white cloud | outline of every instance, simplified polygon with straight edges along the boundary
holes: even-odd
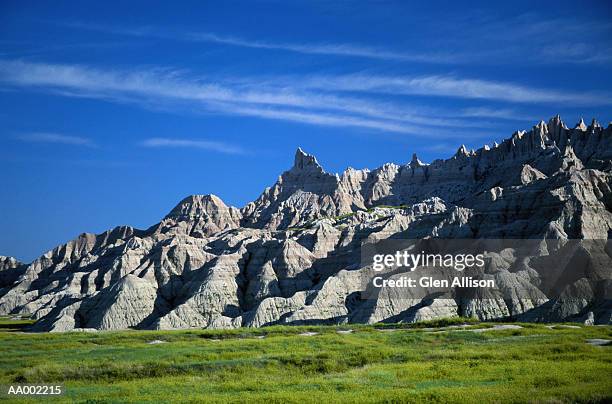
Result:
[[[567,104],[578,105],[608,105],[612,103],[609,96],[587,92],[576,93],[526,87],[517,84],[440,76],[408,77],[354,75],[320,76],[292,76],[276,77],[272,80],[259,77],[235,78],[223,81],[195,77],[183,71],[167,69],[125,70],[104,70],[76,65],[50,64],[0,60],[0,83],[4,88],[25,87],[71,97],[97,98],[114,102],[133,103],[146,108],[239,115],[328,126],[353,127],[365,129],[424,136],[478,136],[485,127],[495,127],[497,123],[483,119],[476,121],[468,118],[477,115],[486,115],[484,110],[459,113],[440,107],[425,108],[421,101],[407,95],[485,99],[510,103],[537,103],[555,105]],[[506,110],[501,109],[490,113],[489,118],[510,117]],[[459,128],[469,129],[469,133],[460,133]]]
[[[330,89],[338,91],[355,91],[387,94],[414,95],[476,99],[483,99],[507,102],[531,104],[535,103],[558,104],[570,102],[581,105],[612,105],[612,99],[609,95],[586,91],[576,92],[555,90],[533,87],[529,87],[513,83],[447,76],[438,75],[413,77],[360,75],[347,75],[345,76],[323,76],[313,77],[309,80],[299,80],[299,84],[307,88]],[[284,80],[294,80],[289,77]]]
[[[17,138],[22,141],[34,143],[52,143],[70,145],[93,147],[96,145],[91,139],[83,137],[77,136],[72,136],[54,133],[30,133],[19,135]]]
[[[75,65],[61,65],[12,61],[0,61],[0,83],[11,86],[25,86],[53,92],[63,96],[97,98],[121,102],[135,102],[148,107],[160,107],[179,104],[184,109],[197,109],[228,114],[256,116],[263,118],[301,122],[322,125],[357,127],[412,134],[426,134],[428,127],[475,127],[468,121],[457,119],[444,119],[437,117],[435,112],[423,112],[413,106],[363,98],[341,96],[324,91],[310,91],[285,85],[279,86],[254,78],[245,82],[240,80],[224,84],[193,78],[186,78],[183,72],[165,69],[133,70],[129,71],[103,70]]]
[[[124,28],[95,24],[75,23],[67,23],[63,26],[103,32],[113,34],[129,36],[168,39],[182,41],[215,43],[232,46],[257,49],[279,50],[304,54],[357,57],[384,60],[393,60],[413,62],[438,63],[452,63],[457,62],[457,56],[443,53],[402,52],[378,47],[347,43],[295,43],[254,40],[234,36],[220,35],[210,32],[175,32],[163,31],[152,27]]]
[[[73,65],[36,64],[17,61],[4,62],[0,61],[0,80],[15,85],[49,87],[61,92],[62,95],[98,98],[108,98],[120,100],[130,96],[137,96],[159,101],[166,99],[203,102],[214,108],[215,104],[226,103],[224,110],[228,112],[228,103],[263,105],[272,105],[298,108],[335,110],[385,120],[393,120],[430,125],[453,126],[462,126],[460,121],[439,122],[409,113],[397,106],[349,97],[340,97],[319,92],[296,91],[287,86],[273,88],[262,84],[256,79],[236,86],[228,85],[224,86],[195,79],[184,79],[178,71],[158,69],[139,71],[105,71]]]
[[[509,18],[505,16],[481,14],[479,18],[476,14],[466,18],[451,18],[436,25],[436,37],[424,35],[422,39],[413,44],[411,50],[407,51],[357,43],[337,43],[279,42],[246,38],[209,32],[197,32],[155,27],[124,27],[78,22],[59,24],[67,27],[90,30],[118,35],[147,38],[156,38],[189,42],[203,42],[256,49],[279,50],[304,54],[357,57],[379,60],[441,64],[500,64],[513,63],[517,60],[527,64],[608,64],[612,59],[612,50],[607,39],[612,31],[612,25],[605,20],[593,21],[580,21],[573,19],[550,18],[528,13]],[[581,28],[586,24],[590,24],[588,31]],[[424,24],[425,33],[431,27]],[[434,53],[423,49],[438,49]],[[477,48],[472,45],[478,43]]]
[[[246,154],[246,152],[243,148],[222,142],[203,140],[173,139],[175,138],[160,138],[156,137],[147,139],[140,144],[143,146],[153,148],[162,148],[166,147],[175,148],[194,148],[207,150],[227,154]]]
[[[512,109],[508,108],[499,108],[477,107],[473,107],[471,108],[467,108],[460,110],[458,116],[467,117],[475,117],[498,118],[507,120],[522,121],[533,121],[543,118],[530,115],[519,113]]]
[[[416,62],[447,63],[453,62],[455,58],[446,54],[429,54],[413,52],[409,53],[388,50],[386,49],[355,44],[343,44],[331,43],[325,44],[301,43],[290,43],[259,41],[249,40],[235,37],[221,36],[211,33],[193,33],[185,37],[198,41],[203,41],[244,47],[264,49],[281,50],[306,54],[312,54],[342,56],[359,57],[375,59],[407,61]]]

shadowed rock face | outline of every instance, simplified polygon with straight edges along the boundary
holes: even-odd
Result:
[[[501,143],[471,151],[462,146],[451,158],[424,164],[415,154],[406,165],[387,164],[372,171],[348,169],[340,175],[326,173],[314,157],[298,149],[293,167],[281,175],[275,184],[242,209],[227,206],[215,195],[196,195],[185,198],[159,223],[144,231],[122,226],[98,235],[84,234],[25,265],[7,257],[0,257],[0,314],[31,314],[38,320],[34,330],[59,331],[81,328],[113,329],[136,328],[166,329],[196,327],[225,328],[279,324],[398,321],[411,321],[460,315],[491,319],[511,316],[525,320],[581,320],[586,317],[600,323],[610,323],[611,304],[597,300],[592,277],[612,287],[612,269],[603,267],[580,276],[563,275],[571,281],[564,293],[571,298],[575,292],[593,299],[551,301],[540,291],[548,278],[527,265],[513,270],[505,253],[491,257],[492,274],[504,288],[522,287],[530,292],[530,298],[401,299],[382,293],[377,299],[361,300],[360,243],[395,238],[608,239],[612,229],[612,125],[604,129],[594,120],[588,127],[582,120],[571,130],[557,116],[526,131],[517,132]],[[592,251],[585,251],[586,256],[598,256]]]
[[[11,257],[0,256],[0,297],[3,293],[1,291],[12,286],[19,278],[25,271],[26,265],[16,260],[15,258]]]

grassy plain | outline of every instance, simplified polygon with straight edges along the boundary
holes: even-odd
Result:
[[[612,402],[612,346],[589,346],[587,339],[612,339],[612,326],[569,328],[539,324],[521,324],[522,329],[473,331],[479,328],[491,328],[493,324],[471,324],[464,328],[443,328],[459,321],[449,320],[411,325],[380,326],[348,325],[343,326],[271,327],[257,329],[160,331],[86,332],[35,334],[21,332],[28,321],[0,320],[0,385],[45,383],[63,385],[66,392],[63,396],[21,399],[0,395],[0,401],[105,403],[110,402],[263,402],[267,403],[312,402]]]

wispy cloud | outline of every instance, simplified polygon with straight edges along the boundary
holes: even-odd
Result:
[[[153,27],[147,27],[125,28],[121,27],[73,22],[62,24],[70,27],[128,36],[156,38],[195,42],[204,42],[255,49],[279,50],[304,54],[357,57],[373,59],[433,63],[453,63],[458,61],[458,55],[445,53],[406,52],[361,44],[343,43],[296,43],[256,40],[207,32],[197,32],[160,30]]]
[[[157,137],[147,139],[141,143],[142,146],[152,148],[194,148],[227,154],[241,155],[246,154],[246,150],[241,147],[222,142],[203,140],[176,139],[172,138],[161,138]]]
[[[18,139],[25,142],[36,143],[51,143],[69,145],[92,147],[96,146],[94,142],[90,139],[85,137],[75,136],[53,133],[29,133],[27,134],[22,134],[17,136]]]
[[[469,21],[470,27],[457,30],[459,37],[455,39],[464,43],[479,43],[480,47],[488,50],[490,56],[494,56],[497,61],[521,59],[521,63],[540,64],[609,64],[612,60],[612,44],[610,40],[612,33],[612,24],[605,17],[600,20],[596,19],[582,20],[577,16],[567,17],[558,17],[544,16],[534,13],[528,12],[509,18],[500,18],[500,16],[485,16],[482,21]],[[474,26],[479,29],[470,28]],[[588,25],[588,29],[583,28]]]
[[[308,88],[331,89],[338,91],[353,91],[405,95],[414,95],[476,99],[482,99],[526,104],[540,103],[557,104],[569,102],[581,105],[612,105],[612,97],[608,94],[589,91],[572,92],[568,90],[562,91],[525,86],[513,83],[435,75],[414,77],[382,76],[356,74],[341,76],[322,76],[297,81],[298,85]],[[286,78],[288,82],[296,78]]]
[[[26,87],[41,91],[49,91],[62,96],[94,98],[123,103],[133,103],[148,108],[247,116],[328,126],[350,127],[422,136],[485,136],[483,129],[496,126],[495,122],[482,119],[475,122],[470,116],[487,115],[485,110],[470,110],[454,114],[440,107],[426,107],[417,96],[445,98],[488,99],[496,102],[557,105],[612,105],[611,96],[587,91],[576,93],[522,86],[518,84],[442,76],[409,77],[353,75],[313,76],[303,75],[268,78],[254,77],[219,79],[202,78],[181,70],[155,68],[123,70],[105,70],[83,66],[0,60],[0,84],[5,88]],[[510,117],[508,111],[490,109],[489,118]]]
[[[470,108],[464,108],[458,112],[458,116],[467,117],[467,118],[472,117],[479,118],[483,117],[490,118],[496,118],[517,121],[532,121],[543,118],[532,115],[520,113],[513,109],[507,108],[472,107]]]
[[[254,49],[277,50],[303,54],[367,58],[367,59],[438,64],[503,64],[521,59],[521,63],[534,64],[604,64],[612,62],[612,47],[607,39],[612,32],[612,25],[603,20],[582,22],[572,19],[550,18],[527,13],[510,18],[506,16],[484,15],[465,20],[449,18],[436,26],[436,36],[432,38],[425,33],[422,41],[413,41],[408,49],[392,49],[387,47],[360,43],[314,42],[286,42],[248,38],[216,33],[154,27],[124,27],[80,22],[60,23],[67,27],[102,32],[110,34],[146,38],[154,38],[190,42],[202,42]],[[431,26],[426,24],[422,27],[427,32],[431,32]],[[584,24],[589,24],[589,30],[583,29]],[[437,49],[434,53],[428,49]]]
[[[415,52],[403,52],[362,45],[352,44],[338,44],[330,43],[326,44],[308,43],[291,43],[256,41],[233,37],[223,36],[212,33],[193,33],[186,36],[186,37],[196,41],[204,41],[243,47],[263,49],[280,50],[306,54],[359,57],[374,59],[393,60],[417,62],[438,63],[448,63],[455,62],[457,58],[448,54],[431,54]]]
[[[603,15],[599,18],[590,17],[586,19],[578,13],[569,16],[560,14],[554,11],[544,14],[529,12],[509,17],[504,11],[482,10],[448,16],[440,16],[441,20],[436,21],[434,30],[429,23],[424,25],[423,41],[420,45],[438,49],[454,56],[451,60],[456,64],[524,66],[551,65],[555,66],[576,64],[603,65],[612,63],[612,23]]]
[[[262,118],[334,126],[356,127],[419,135],[431,135],[431,127],[439,127],[434,132],[440,135],[456,133],[442,128],[472,128],[475,124],[459,119],[444,119],[408,104],[376,100],[368,97],[349,97],[324,91],[313,91],[282,85],[269,85],[258,78],[253,78],[247,81],[235,80],[222,84],[216,81],[205,81],[200,78],[188,77],[181,71],[165,69],[154,69],[125,71],[97,69],[75,65],[63,65],[25,62],[21,61],[0,61],[0,83],[10,86],[24,86],[72,97],[99,98],[117,102],[134,102],[144,106],[180,105],[183,110],[190,109],[227,114],[255,116]]]

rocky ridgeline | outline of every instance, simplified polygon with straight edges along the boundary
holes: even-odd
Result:
[[[326,173],[314,157],[298,149],[294,165],[255,201],[240,209],[227,206],[215,195],[195,195],[185,198],[159,223],[144,231],[122,226],[98,235],[84,234],[25,265],[6,257],[0,257],[0,314],[31,314],[38,320],[33,330],[58,331],[77,329],[163,329],[197,327],[224,328],[286,324],[398,321],[412,321],[461,315],[490,320],[509,317],[524,320],[588,320],[609,324],[612,310],[608,301],[601,301],[593,289],[592,298],[566,303],[547,300],[538,288],[543,283],[529,266],[514,273],[499,255],[486,270],[500,278],[507,291],[526,281],[533,290],[533,298],[471,300],[445,299],[395,299],[381,293],[378,299],[363,300],[359,249],[362,242],[391,238],[471,238],[608,239],[612,228],[612,124],[604,129],[594,120],[588,127],[582,120],[571,130],[557,116],[496,144],[471,151],[461,146],[453,157],[424,164],[414,155],[407,165],[387,164],[373,171],[348,169],[340,175]],[[612,269],[591,275],[611,287]],[[573,281],[568,290],[588,288],[589,277]]]

